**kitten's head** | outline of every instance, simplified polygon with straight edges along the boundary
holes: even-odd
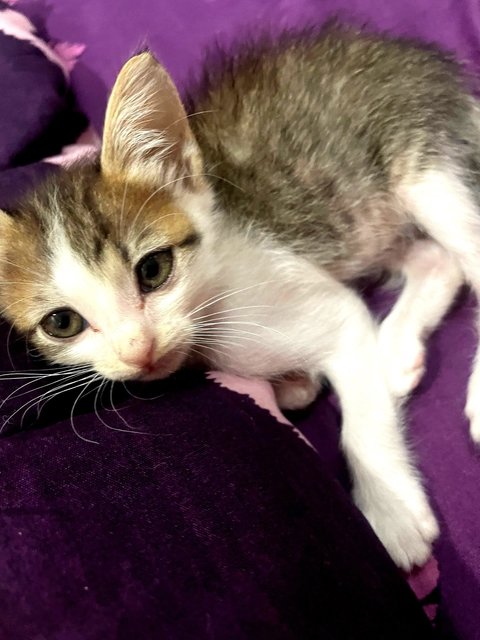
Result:
[[[131,59],[121,70],[108,103],[101,156],[96,163],[74,168],[44,184],[11,215],[0,212],[0,297],[3,313],[21,333],[25,333],[49,360],[63,364],[87,364],[110,379],[146,379],[163,377],[180,367],[190,347],[193,330],[191,314],[208,293],[209,248],[212,234],[212,194],[202,174],[202,160],[175,87],[166,72],[150,54],[144,53]]]

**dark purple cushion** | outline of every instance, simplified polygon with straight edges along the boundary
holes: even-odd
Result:
[[[88,640],[174,639],[289,640],[364,638],[379,639],[430,638],[430,629],[412,593],[342,489],[322,467],[315,453],[299,438],[247,398],[225,390],[199,377],[182,377],[154,389],[165,394],[157,400],[117,399],[121,417],[142,434],[115,430],[127,428],[119,417],[105,409],[98,410],[104,427],[87,406],[75,419],[75,428],[81,436],[99,444],[86,443],[74,434],[68,420],[71,398],[54,405],[34,430],[21,431],[1,441],[0,467],[6,471],[0,489],[1,516],[0,539],[0,593],[3,609],[0,619],[0,637],[9,639]]]

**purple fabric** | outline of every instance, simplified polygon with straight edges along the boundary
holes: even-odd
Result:
[[[122,417],[144,435],[111,430],[125,427],[115,415],[102,408],[100,415],[112,428],[101,427],[88,411],[74,420],[81,437],[97,440],[97,446],[80,441],[61,414],[69,414],[71,398],[63,407],[54,406],[33,431],[24,431],[2,441],[0,467],[6,470],[0,489],[1,516],[0,539],[0,592],[3,608],[0,624],[1,639],[90,640],[189,640],[290,640],[366,638],[376,640],[432,637],[430,628],[411,592],[343,491],[322,468],[315,453],[296,436],[245,397],[226,391],[200,378],[183,378],[161,387],[164,395],[159,401],[130,399],[119,403]]]
[[[116,0],[114,10],[109,2],[65,0],[21,0],[20,6],[46,26],[50,37],[87,44],[87,48],[73,75],[73,84],[81,105],[97,127],[101,128],[108,92],[123,61],[145,44],[150,45],[169,70],[180,87],[185,86],[190,72],[198,68],[205,48],[215,39],[228,42],[243,33],[263,29],[323,22],[330,15],[338,15],[401,35],[413,36],[436,42],[458,53],[459,57],[469,63],[472,70],[480,72],[480,7],[477,0],[404,0],[303,0],[184,0],[173,2],[166,0]]]

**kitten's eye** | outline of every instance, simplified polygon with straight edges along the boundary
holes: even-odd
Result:
[[[40,325],[45,332],[52,337],[61,338],[69,338],[77,335],[83,331],[86,328],[87,324],[83,317],[71,309],[66,308],[64,309],[59,309],[47,315],[40,323]]]
[[[142,292],[149,292],[159,287],[165,283],[171,274],[173,266],[173,254],[171,248],[149,254],[142,259],[138,264],[136,268],[136,273],[139,285]]]

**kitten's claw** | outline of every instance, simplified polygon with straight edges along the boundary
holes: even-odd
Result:
[[[389,325],[384,323],[381,327],[379,338],[384,370],[386,374],[389,387],[395,397],[401,398],[407,395],[416,388],[423,376],[425,369],[425,348],[420,339],[415,336],[402,335],[399,331],[392,330]]]
[[[432,544],[439,534],[438,524],[426,500],[422,497],[407,505],[404,501],[392,492],[391,496],[384,502],[363,506],[358,504],[375,532],[396,564],[405,571],[410,571],[413,567],[424,565],[432,554]]]
[[[274,383],[274,387],[278,405],[281,409],[292,410],[297,410],[302,409],[310,405],[315,399],[321,387],[321,381],[317,382],[306,376],[296,376],[294,377],[287,377]]]

